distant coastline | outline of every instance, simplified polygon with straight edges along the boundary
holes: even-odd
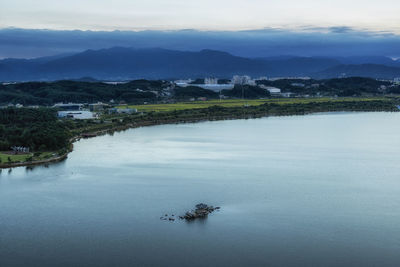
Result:
[[[96,126],[90,129],[84,129],[74,132],[73,136],[70,140],[68,147],[64,152],[53,157],[43,160],[19,162],[7,162],[0,164],[0,169],[48,164],[65,160],[73,149],[73,143],[82,138],[90,138],[106,134],[111,134],[133,128],[170,124],[191,123],[206,121],[213,121],[260,118],[264,117],[281,116],[306,115],[310,114],[332,112],[399,112],[398,103],[398,99],[387,98],[387,99],[376,100],[356,99],[350,101],[346,100],[334,100],[325,102],[291,103],[282,104],[268,103],[256,106],[231,107],[213,106],[202,109],[191,109],[177,110],[165,112],[151,112],[138,116],[125,115],[111,123],[102,125],[105,127]]]

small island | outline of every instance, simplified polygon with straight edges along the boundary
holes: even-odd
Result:
[[[181,219],[183,219],[187,221],[193,221],[191,220],[206,218],[207,216],[215,211],[220,209],[220,207],[207,206],[209,205],[202,203],[195,205],[195,210],[186,212],[185,215],[178,217]]]

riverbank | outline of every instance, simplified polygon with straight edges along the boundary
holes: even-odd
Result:
[[[81,138],[89,138],[134,128],[149,126],[169,124],[188,123],[194,123],[204,121],[231,120],[236,119],[249,119],[274,116],[306,115],[308,114],[326,112],[399,112],[398,99],[387,98],[370,100],[354,98],[350,100],[336,100],[320,102],[278,103],[266,103],[261,105],[225,107],[216,105],[205,108],[186,109],[163,112],[150,112],[142,114],[135,114],[131,115],[125,114],[108,117],[98,123],[90,124],[80,128],[68,129],[71,136],[68,147],[61,152],[57,152],[57,156],[45,160],[18,162],[5,162],[0,164],[0,168],[8,168],[48,164],[61,161],[67,158],[68,154],[73,148],[73,143]]]
[[[251,264],[260,266],[279,265],[299,266],[299,261],[306,266],[318,263],[323,267],[327,259],[337,260],[340,254],[342,264],[379,265],[386,256],[386,263],[400,263],[400,256],[397,250],[400,214],[392,211],[400,209],[399,151],[400,113],[378,112],[344,112],[317,115],[274,117],[251,120],[238,120],[145,127],[75,142],[73,151],[65,161],[46,166],[14,168],[9,174],[8,169],[1,171],[0,188],[2,243],[7,244],[0,252],[3,262],[26,264],[26,259],[38,265],[89,265],[132,266],[150,264],[157,266],[190,264],[245,266]],[[178,218],[202,202],[222,209],[209,215],[207,220],[198,219],[187,222]],[[277,253],[290,249],[291,258],[285,253]],[[168,220],[159,219],[167,214]]]
[[[44,165],[59,162],[65,160],[68,156],[69,153],[73,151],[73,143],[78,139],[74,138],[71,142],[68,149],[59,154],[57,154],[57,152],[50,153],[55,155],[44,159],[36,160],[32,160],[13,162],[5,162],[0,164],[0,169],[12,168],[17,167],[24,167],[33,166]]]

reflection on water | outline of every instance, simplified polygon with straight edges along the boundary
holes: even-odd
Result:
[[[217,122],[149,127],[78,141],[67,160],[46,166],[24,167],[1,171],[0,176],[0,266],[258,266],[398,266],[400,262],[400,214],[400,149],[400,113],[345,113]],[[181,215],[199,202],[221,207],[220,211],[210,214],[208,219],[194,221],[189,223],[179,220],[173,222],[159,220],[163,213]]]

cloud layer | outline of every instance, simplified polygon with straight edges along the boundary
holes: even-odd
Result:
[[[367,1],[363,0],[248,0],[184,0],[112,0],[73,0],[65,1],[43,0],[2,0],[0,6],[0,27],[41,28],[62,29],[101,30],[164,30],[192,28],[203,30],[238,30],[268,27],[297,27],[301,25],[317,25],[325,27],[339,25],[349,25],[353,27],[377,30],[400,31],[400,2],[396,0]]]

